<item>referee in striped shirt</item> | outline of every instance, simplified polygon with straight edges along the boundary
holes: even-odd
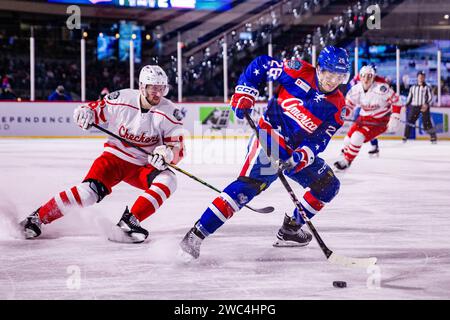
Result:
[[[410,130],[415,124],[420,114],[422,114],[423,125],[425,130],[430,134],[430,139],[432,143],[436,143],[437,139],[435,130],[433,127],[430,117],[430,107],[433,98],[431,88],[425,81],[425,74],[422,70],[417,73],[417,84],[411,87],[408,95],[406,104],[407,108],[407,122],[404,133],[403,142],[406,142],[410,134]]]

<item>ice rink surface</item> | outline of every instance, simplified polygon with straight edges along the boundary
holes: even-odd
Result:
[[[367,270],[343,268],[329,264],[315,241],[305,248],[273,248],[272,244],[285,212],[293,209],[289,196],[278,181],[249,204],[255,207],[274,205],[276,212],[264,215],[243,209],[203,243],[200,259],[189,266],[176,261],[179,242],[217,194],[213,191],[178,173],[178,190],[157,212],[142,224],[150,231],[150,241],[138,245],[111,243],[106,238],[107,230],[120,219],[126,204],[130,206],[141,192],[123,183],[114,188],[113,193],[95,206],[74,212],[43,228],[43,235],[34,241],[18,239],[14,229],[15,222],[29,214],[55,194],[80,182],[94,159],[101,153],[103,141],[98,139],[14,140],[0,140],[0,299],[401,299],[450,299],[450,141],[442,141],[433,146],[427,141],[411,141],[406,144],[396,141],[380,141],[381,153],[379,158],[369,158],[366,144],[348,172],[339,174],[341,189],[337,197],[316,216],[313,222],[326,244],[337,253],[357,257],[377,256],[378,267]],[[247,139],[225,140],[187,140],[187,157],[179,166],[222,189],[238,175],[245,153]],[[334,140],[323,155],[330,165],[337,159],[343,140]],[[331,286],[334,280],[347,281],[347,288],[341,289]],[[295,190],[300,197],[303,190],[296,186]]]

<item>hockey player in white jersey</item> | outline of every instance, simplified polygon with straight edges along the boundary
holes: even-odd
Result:
[[[144,191],[133,204],[130,211],[127,206],[119,222],[110,235],[110,240],[134,243],[143,242],[148,236],[148,232],[139,223],[151,215],[176,191],[176,175],[166,167],[168,163],[176,164],[183,158],[183,140],[181,116],[179,111],[173,103],[164,97],[169,92],[167,74],[159,66],[148,65],[142,68],[139,77],[139,90],[125,89],[113,92],[101,100],[78,106],[74,112],[74,122],[86,131],[94,124],[105,124],[111,132],[151,153],[150,156],[113,137],[109,136],[104,146],[104,151],[93,163],[85,178],[80,183],[57,194],[20,223],[26,239],[34,238],[40,235],[42,224],[47,224],[63,216],[72,208],[89,206],[99,202],[106,196],[111,193],[114,186],[123,181]]]
[[[356,107],[360,105],[361,109],[358,117],[349,130],[344,140],[343,152],[342,159],[333,164],[339,170],[344,170],[348,168],[357,156],[363,144],[370,141],[385,132],[393,132],[398,129],[400,122],[400,114],[401,106],[398,95],[389,86],[385,81],[380,81],[376,76],[375,69],[371,66],[363,66],[359,73],[361,81],[351,88],[346,95],[346,108],[351,111]]]

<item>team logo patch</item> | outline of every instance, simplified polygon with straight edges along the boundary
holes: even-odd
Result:
[[[115,91],[113,92],[108,95],[108,99],[110,100],[114,100],[118,98],[120,94],[120,91]]]
[[[285,99],[281,104],[281,106],[286,115],[295,121],[300,127],[306,131],[311,134],[321,125],[322,121],[311,113],[308,109],[304,107],[302,100],[295,98]]]
[[[297,71],[301,69],[302,65],[300,61],[296,60],[289,60],[287,63],[287,67],[293,70],[297,70]]]
[[[173,116],[179,121],[180,121],[184,118],[186,114],[186,110],[185,109],[179,110],[181,109],[175,109],[173,113]]]
[[[387,91],[387,87],[383,85],[381,86],[380,87],[380,91],[384,93],[385,92]]]
[[[248,198],[245,194],[241,193],[240,192],[237,196],[239,204],[244,204],[248,202]]]

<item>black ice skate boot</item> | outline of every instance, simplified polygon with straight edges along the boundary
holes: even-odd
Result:
[[[301,226],[296,223],[294,218],[285,215],[282,227],[278,230],[277,239],[273,244],[274,247],[294,247],[305,246],[309,244],[312,239],[312,235],[308,232],[301,229]]]
[[[127,206],[120,220],[114,228],[108,238],[111,241],[125,243],[141,243],[145,241],[149,234],[148,231],[141,227],[139,222],[137,218],[129,211]]]
[[[22,221],[20,224],[23,234],[24,235],[26,239],[32,239],[38,237],[41,233],[41,228],[42,222],[38,214],[39,208]]]
[[[200,248],[201,244],[205,237],[195,226],[189,230],[183,239],[180,244],[180,249],[178,253],[179,258],[184,262],[188,262],[198,258],[200,254]]]
[[[371,157],[378,157],[379,155],[379,149],[378,145],[374,145],[368,153]]]
[[[343,171],[350,167],[351,163],[345,159],[341,159],[343,160],[336,161],[334,164],[335,168],[341,171]]]

